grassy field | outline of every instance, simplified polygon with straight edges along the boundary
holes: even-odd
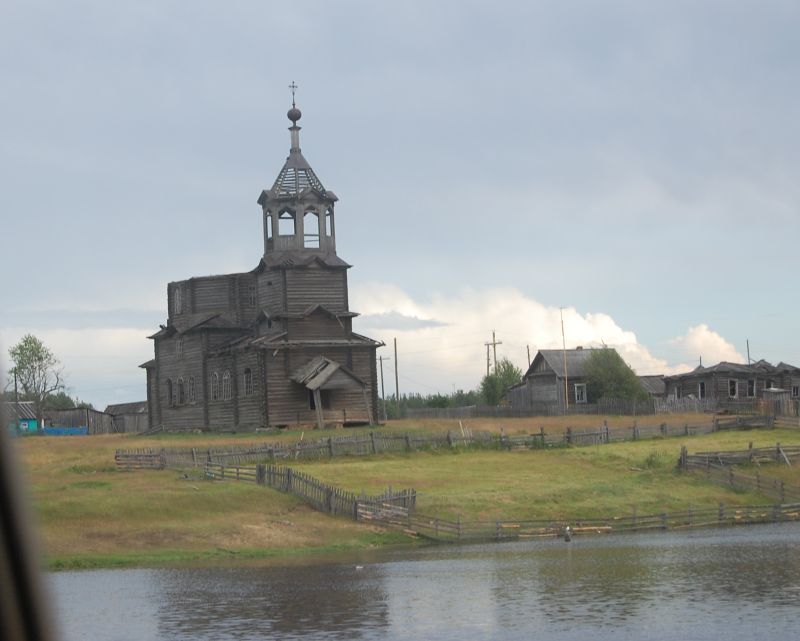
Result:
[[[140,437],[120,435],[89,437],[32,437],[15,439],[50,567],[90,567],[120,565],[158,565],[193,562],[208,563],[271,557],[289,558],[314,553],[362,549],[402,542],[402,535],[319,514],[292,497],[244,483],[216,483],[200,479],[199,471],[189,472],[189,479],[174,471],[121,472],[114,467],[113,456],[115,448],[218,445],[276,439],[272,434],[219,435],[190,434]],[[746,448],[750,441],[757,447],[800,442],[798,430],[763,430],[650,440],[590,447],[506,452],[462,450],[292,463],[312,475],[349,490],[375,492],[387,487],[414,487],[420,492],[418,511],[451,518],[459,513],[465,520],[505,518],[564,518],[630,514],[635,506],[639,514],[684,508],[769,502],[759,495],[733,492],[674,471],[682,443],[691,451]],[[538,431],[540,424],[553,429],[594,427],[602,423],[602,417],[571,417],[564,419],[469,420],[467,427],[512,432]],[[380,429],[458,429],[458,421],[399,422]],[[771,466],[760,471],[800,485],[800,468]],[[608,419],[611,427],[632,425],[633,418]],[[280,434],[280,440],[297,440],[302,432]],[[670,417],[669,423],[680,424],[689,417]],[[304,438],[315,438],[328,433],[306,432]]]

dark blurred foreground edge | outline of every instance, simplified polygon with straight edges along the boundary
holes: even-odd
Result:
[[[54,640],[49,610],[47,610],[42,588],[43,582],[39,557],[31,542],[38,540],[31,531],[27,505],[20,494],[21,479],[13,452],[6,416],[0,410],[0,512],[0,616],[0,638],[9,641]]]

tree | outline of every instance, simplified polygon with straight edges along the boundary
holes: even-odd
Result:
[[[33,402],[38,425],[42,426],[43,411],[45,402],[49,395],[58,393],[64,389],[62,378],[62,370],[59,361],[40,339],[28,333],[18,343],[9,349],[9,355],[13,366],[9,372],[10,382],[14,380],[26,399]]]
[[[497,405],[510,387],[518,383],[522,380],[522,371],[506,358],[502,358],[495,366],[495,370],[483,378],[480,385],[480,392],[484,402],[488,405]]]
[[[588,397],[591,403],[601,398],[630,399],[646,399],[648,395],[643,388],[637,376],[613,348],[604,347],[592,351],[585,364],[585,371]]]

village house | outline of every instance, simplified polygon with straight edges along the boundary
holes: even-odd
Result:
[[[533,410],[544,409],[548,406],[582,405],[590,402],[587,390],[585,367],[587,361],[594,349],[580,347],[565,350],[555,349],[538,351],[523,377],[523,381],[510,390],[508,395],[512,406],[518,409],[528,409]]]
[[[673,398],[684,398],[688,397],[715,400],[724,406],[725,403],[764,398],[765,390],[784,391],[794,400],[800,398],[800,368],[781,362],[777,366],[762,360],[749,364],[741,364],[722,362],[709,367],[699,366],[690,372],[665,377],[667,396]]]
[[[125,433],[137,433],[149,430],[148,405],[147,401],[138,401],[132,402],[108,405],[105,409],[104,413],[113,417],[115,431]]]
[[[293,105],[288,116],[291,144],[288,158],[272,186],[259,194],[265,251],[258,265],[249,272],[192,278],[167,284],[168,321],[153,335],[155,358],[141,366],[146,369],[149,425],[166,429],[252,430],[257,428],[308,425],[320,427],[373,422],[377,406],[376,348],[383,344],[352,331],[352,320],[357,314],[349,310],[347,272],[350,266],[336,254],[335,193],[326,189],[301,152],[299,139],[301,111]]]

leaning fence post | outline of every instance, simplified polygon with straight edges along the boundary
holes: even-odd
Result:
[[[687,447],[685,446],[681,446],[681,450],[680,454],[679,465],[680,469],[684,471],[687,469]]]
[[[684,429],[684,435],[689,436],[689,426],[688,422],[685,422]]]
[[[266,479],[266,469],[264,464],[256,464],[256,483],[259,485],[265,485]]]
[[[571,427],[567,427],[566,429],[565,436],[565,440],[567,444],[571,444],[572,440],[572,431]]]
[[[607,421],[608,420],[604,420],[603,428],[604,436],[604,440],[606,444],[608,444],[610,440],[609,435],[609,427]]]
[[[665,530],[667,529],[667,514],[666,512],[662,512],[661,517],[662,525],[662,529]]]

